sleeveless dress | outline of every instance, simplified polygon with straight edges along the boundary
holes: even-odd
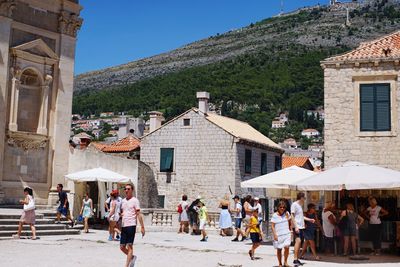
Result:
[[[88,199],[86,202],[85,198],[83,201],[84,205],[84,207],[82,215],[83,218],[90,218],[91,216],[91,207],[90,205],[91,199]]]
[[[20,218],[20,221],[24,223],[29,224],[35,225],[35,207],[34,198],[30,195],[28,195],[29,203],[30,204],[24,204],[23,210],[22,214]]]
[[[120,202],[115,199],[113,200],[112,200],[110,204],[110,209],[114,204],[115,202],[115,209],[114,213],[110,218],[111,221],[119,222],[118,221],[120,217],[121,206],[121,202]]]
[[[232,222],[231,215],[228,210],[228,206],[226,206],[222,205],[219,219],[219,227],[220,229],[224,229],[231,228],[232,226]]]

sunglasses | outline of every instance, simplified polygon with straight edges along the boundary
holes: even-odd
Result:
[[[127,191],[131,190],[131,188],[124,188],[125,191]]]

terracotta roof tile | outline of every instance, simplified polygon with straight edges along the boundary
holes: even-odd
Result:
[[[282,159],[282,168],[285,168],[293,166],[304,167],[308,160],[310,159],[307,157],[297,157],[283,156]]]
[[[107,146],[109,145],[95,142],[92,142],[89,144],[98,150],[102,151],[102,149],[103,149]]]
[[[351,51],[344,54],[328,58],[322,62],[322,64],[332,62],[342,62],[367,61],[385,59],[400,59],[400,30],[391,34],[382,37],[372,41],[366,42],[361,43],[357,49]]]
[[[136,138],[132,135],[128,135],[128,136],[115,142],[110,145],[105,146],[102,150],[104,152],[110,152],[108,153],[117,152],[129,152],[134,150],[140,147],[140,140]]]

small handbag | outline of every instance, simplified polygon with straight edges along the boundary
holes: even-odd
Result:
[[[33,200],[34,199],[29,198],[29,200],[28,204],[25,204],[24,207],[24,211],[34,210],[35,208],[35,204]]]

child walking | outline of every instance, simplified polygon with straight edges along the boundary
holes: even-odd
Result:
[[[258,216],[258,211],[257,209],[252,211],[252,215],[250,219],[249,228],[250,236],[253,244],[251,250],[248,252],[251,259],[252,260],[256,259],[254,257],[255,251],[260,245],[262,238],[260,229],[259,225]]]
[[[205,230],[206,225],[208,217],[208,212],[206,207],[204,203],[204,200],[200,200],[199,203],[199,217],[200,225],[199,229],[201,230],[202,236],[201,242],[206,242],[208,238],[207,234]]]
[[[271,219],[271,226],[274,238],[273,244],[275,249],[277,250],[277,255],[279,266],[280,267],[286,266],[285,267],[289,266],[287,261],[289,253],[289,247],[291,243],[291,238],[292,234],[291,227],[291,217],[289,213],[286,209],[287,209],[285,201],[280,201],[278,205],[278,211],[274,213]],[[284,249],[284,265],[282,265],[282,249]]]

